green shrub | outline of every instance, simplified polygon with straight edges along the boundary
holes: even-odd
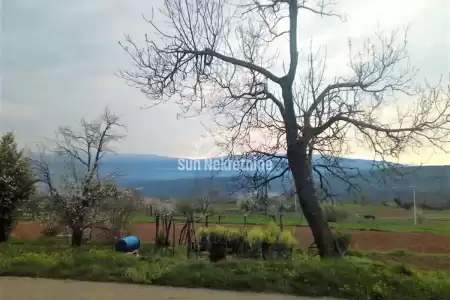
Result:
[[[270,223],[264,227],[255,227],[247,231],[239,228],[227,228],[220,226],[209,228],[200,228],[197,232],[199,239],[199,248],[204,251],[208,249],[211,258],[211,252],[217,252],[213,255],[215,260],[225,259],[224,248],[227,248],[226,253],[249,258],[260,258],[269,259],[287,258],[292,254],[293,248],[296,243],[293,231],[288,230],[282,231],[278,225],[274,223]]]
[[[226,258],[227,254],[239,254],[244,247],[245,239],[245,233],[239,229],[231,228],[227,228],[220,226],[209,228],[201,228],[196,232],[199,237],[199,247],[201,251],[208,250],[210,260],[215,262]]]
[[[250,246],[250,257],[257,258],[261,257],[267,259],[289,258],[293,252],[293,248],[296,242],[293,231],[287,230],[281,231],[280,227],[273,222],[262,228],[253,228],[247,232],[247,240]]]
[[[450,299],[450,273],[427,272],[406,268],[402,266],[390,266],[355,257],[350,259],[332,260],[305,259],[261,261],[255,260],[225,261],[213,264],[203,260],[189,260],[179,257],[172,258],[156,256],[146,260],[140,260],[135,257],[118,253],[113,253],[107,250],[91,249],[70,250],[68,246],[62,247],[56,253],[46,249],[41,244],[42,251],[37,251],[36,245],[12,244],[0,247],[0,275],[19,276],[36,276],[54,278],[66,278],[95,281],[110,281],[190,287],[196,287],[266,292],[274,292],[304,296],[334,297],[344,299],[375,300],[439,300]]]

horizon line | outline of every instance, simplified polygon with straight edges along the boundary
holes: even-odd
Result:
[[[178,156],[173,156],[157,154],[149,153],[141,153],[121,152],[117,152],[115,153],[110,153],[114,156],[122,155],[139,156],[150,156],[163,158],[174,159],[186,159],[197,160],[212,159],[216,159],[226,157],[225,155],[223,156],[200,157],[196,157]],[[383,162],[382,160],[378,160],[371,158],[348,156],[344,156],[339,158],[351,160],[360,160],[370,162]],[[416,163],[404,163],[398,162],[388,161],[386,162],[407,166],[411,166],[420,167],[421,165]],[[450,166],[450,164],[421,164],[424,166]],[[321,154],[316,154],[314,155],[318,156]]]

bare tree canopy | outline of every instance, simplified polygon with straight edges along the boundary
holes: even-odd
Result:
[[[345,169],[339,165],[339,158],[346,154],[352,141],[372,150],[378,158],[398,157],[411,148],[430,145],[445,151],[450,131],[450,90],[442,81],[436,85],[415,83],[416,70],[410,62],[407,50],[407,30],[403,33],[399,30],[385,34],[381,32],[366,41],[360,50],[349,43],[348,69],[330,78],[326,74],[326,56],[320,51],[314,52],[310,46],[307,56],[302,57],[298,40],[300,12],[343,19],[330,1],[268,0],[241,1],[233,3],[222,0],[164,0],[164,8],[158,11],[166,20],[160,25],[146,18],[157,36],[151,40],[146,36],[143,47],[129,37],[121,44],[133,60],[135,69],[121,72],[122,77],[135,86],[156,103],[176,101],[187,115],[207,109],[213,112],[217,123],[227,134],[221,137],[221,144],[232,153],[248,153],[271,157],[287,162],[272,178],[277,178],[288,172],[292,172],[301,207],[310,226],[322,257],[337,256],[336,245],[319,205],[314,191],[313,174],[324,170],[345,181],[348,176]],[[323,159],[318,164],[313,164],[313,154],[320,154]]]

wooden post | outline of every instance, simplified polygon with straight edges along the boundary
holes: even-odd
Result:
[[[176,227],[174,218],[173,217],[172,215],[171,220],[173,229],[172,234],[172,254],[174,257],[175,253],[175,227]]]
[[[280,228],[282,232],[284,228],[283,223],[283,216],[281,213],[279,217],[280,221]]]
[[[205,220],[205,227],[208,227],[208,217],[210,216],[206,215]]]
[[[187,258],[190,258],[191,238],[191,218],[188,218],[188,222],[187,233],[188,234],[187,239]]]
[[[247,226],[247,216],[245,213],[244,218],[244,228],[248,227]]]
[[[154,239],[155,245],[158,240],[159,230],[159,215],[156,215],[156,219],[155,222],[156,220],[155,233],[155,241]]]
[[[218,218],[218,224],[221,224],[221,215],[219,215]]]
[[[198,258],[200,254],[199,251],[198,242],[197,240],[195,228],[196,228],[196,220],[193,215],[192,218],[192,224],[193,222],[192,229],[192,233],[194,240],[193,242],[194,248],[195,253],[197,258]]]

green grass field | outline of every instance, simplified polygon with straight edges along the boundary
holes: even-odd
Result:
[[[339,209],[344,210],[348,215],[347,219],[336,222],[330,223],[330,227],[338,229],[378,231],[401,232],[425,232],[443,234],[450,234],[450,211],[434,211],[418,212],[418,224],[414,225],[412,211],[406,211],[402,209],[386,207],[379,205],[364,205],[347,204],[343,205],[338,205]],[[249,214],[246,219],[242,212],[237,211],[235,205],[231,204],[218,204],[214,206],[214,212],[221,212],[220,224],[246,225],[265,225],[273,221],[273,217],[257,214]],[[284,226],[308,226],[305,218],[299,214],[291,213],[286,213],[282,218]],[[139,216],[134,219],[134,222],[155,222],[155,217]],[[207,218],[209,223],[219,223],[219,215],[212,215]],[[365,214],[372,214],[376,216],[375,220],[367,220],[361,216]],[[177,222],[185,222],[185,216],[174,217]],[[279,216],[276,216],[276,223],[280,222]]]
[[[444,234],[450,235],[450,224],[446,227],[444,223],[442,226],[425,226],[401,224],[396,224],[395,222],[384,222],[378,221],[372,222],[366,221],[368,222],[356,223],[346,223],[340,222],[334,223],[330,223],[331,228],[337,229],[358,230],[376,231],[399,232],[422,232]],[[247,225],[266,225],[273,221],[274,219],[263,216],[249,216],[247,219]],[[242,216],[227,216],[221,218],[220,224],[239,225],[244,225],[244,221]],[[292,217],[285,217],[283,221],[284,226],[307,226],[306,221]],[[147,222],[151,223],[155,222],[155,217],[136,217],[133,222]],[[212,215],[209,219],[209,224],[219,224],[218,217]],[[181,217],[174,217],[175,221],[181,223],[185,223],[185,218]]]

